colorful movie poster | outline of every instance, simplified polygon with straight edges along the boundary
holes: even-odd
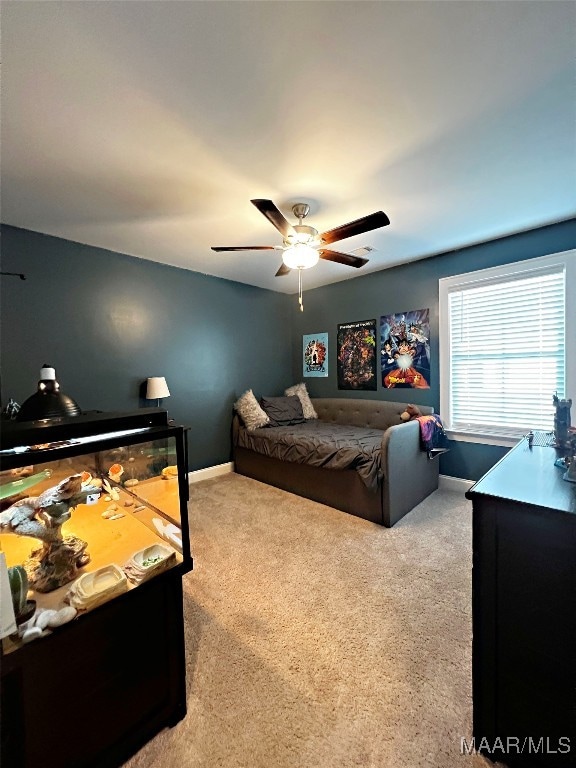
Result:
[[[338,389],[349,390],[377,390],[376,333],[376,320],[367,320],[338,325],[337,348],[337,369]]]
[[[430,388],[430,351],[429,308],[380,317],[381,360],[382,382],[385,388]]]
[[[320,333],[318,334],[307,334],[303,335],[303,377],[328,377],[328,333]]]

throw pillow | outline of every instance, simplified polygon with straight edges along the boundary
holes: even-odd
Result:
[[[305,383],[300,383],[285,390],[285,395],[290,396],[297,395],[301,402],[305,419],[317,419],[318,417],[309,396]]]
[[[247,429],[251,430],[265,426],[269,423],[269,419],[267,415],[262,409],[259,404],[251,389],[248,389],[234,404],[234,408],[241,418]]]
[[[297,396],[289,396],[285,397],[263,397],[261,400],[261,406],[269,418],[269,426],[287,426],[297,424],[301,424],[305,422],[301,401]]]

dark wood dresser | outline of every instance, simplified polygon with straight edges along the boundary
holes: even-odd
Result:
[[[473,731],[475,746],[491,759],[514,766],[546,768],[576,766],[576,485],[563,480],[563,470],[555,466],[556,450],[546,444],[545,434],[538,432],[535,444],[530,446],[526,437],[468,491],[467,496],[473,503]]]

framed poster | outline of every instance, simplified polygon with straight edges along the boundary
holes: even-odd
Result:
[[[303,335],[303,377],[328,377],[328,333],[320,333],[318,334],[307,334]]]
[[[349,390],[377,390],[376,351],[376,320],[366,320],[338,325],[337,346],[337,369],[338,389]]]
[[[380,317],[381,361],[382,383],[385,388],[430,388],[430,353],[429,308],[384,316]]]

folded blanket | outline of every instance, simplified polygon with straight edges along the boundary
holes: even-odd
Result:
[[[436,414],[417,416],[420,427],[420,438],[422,449],[427,451],[429,460],[449,450],[447,446],[447,439],[440,416]]]

